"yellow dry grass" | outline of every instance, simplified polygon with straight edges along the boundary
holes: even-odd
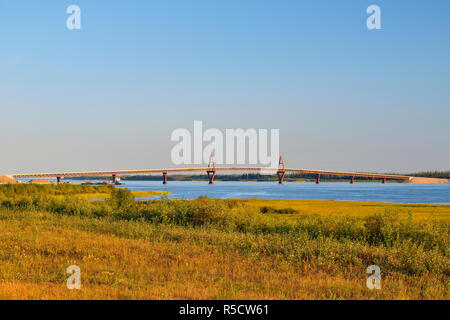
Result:
[[[157,196],[168,195],[172,193],[168,191],[154,190],[144,190],[140,191],[131,191],[132,195],[136,198]],[[86,193],[76,194],[77,198],[90,200],[91,199],[105,199],[111,196],[107,193],[101,193],[97,192],[95,193]],[[64,198],[66,196],[64,195],[55,195],[54,197],[60,198]]]
[[[385,212],[387,208],[396,210],[403,213],[410,213],[415,221],[424,220],[435,220],[450,221],[450,205],[405,204],[400,204],[373,202],[337,201],[307,200],[275,200],[251,199],[245,200],[249,206],[262,207],[268,206],[277,209],[293,208],[300,214],[307,215],[336,216],[366,217],[369,215]]]
[[[265,236],[190,227],[155,225],[142,222],[122,221],[105,221],[93,218],[70,216],[57,216],[48,213],[0,211],[0,299],[449,299],[448,285],[431,275],[411,276],[397,272],[389,272],[383,277],[382,290],[368,290],[365,284],[367,275],[364,268],[350,265],[346,268],[325,269],[321,267],[321,261],[290,261],[277,254],[256,253],[242,249],[242,244],[247,242],[264,244]],[[329,214],[337,209],[337,214],[364,215],[367,210],[366,203],[345,203],[309,201],[250,200],[249,204],[297,208],[301,213],[310,212]],[[82,290],[70,290],[65,286],[68,275],[64,272],[69,265],[77,265],[81,268]],[[430,207],[419,206],[412,209],[425,216]],[[385,250],[378,248],[379,254],[386,254]],[[449,218],[448,210],[441,214]],[[329,206],[338,204],[331,211]]]

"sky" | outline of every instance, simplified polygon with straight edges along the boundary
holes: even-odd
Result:
[[[450,170],[450,0],[425,1],[335,0],[304,1],[296,0],[229,0],[225,1],[197,0],[104,1],[74,0],[12,1],[0,0],[0,174],[14,173],[155,168],[172,167],[171,150],[176,144],[169,139],[176,128],[193,129],[194,120],[201,120],[205,129],[259,128],[280,130],[280,150],[288,167],[299,168],[402,173],[425,170]],[[366,25],[368,5],[377,4],[381,10],[381,30],[369,30]],[[81,30],[68,30],[66,8],[77,4],[81,10]]]

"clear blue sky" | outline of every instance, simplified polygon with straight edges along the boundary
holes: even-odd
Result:
[[[178,127],[192,129],[194,120],[203,120],[205,127],[226,128],[280,128],[281,151],[290,167],[344,170],[391,171],[450,170],[450,1],[382,1],[378,0],[288,1],[235,0],[219,1],[125,1],[59,0],[49,1],[1,0],[0,5],[0,173],[66,170],[123,169],[170,166],[171,132]],[[81,7],[82,30],[70,32],[66,27],[66,8],[73,3]],[[382,30],[369,31],[366,27],[366,9],[371,3],[381,6]]]

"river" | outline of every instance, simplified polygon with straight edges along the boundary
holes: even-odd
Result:
[[[213,185],[209,185],[204,181],[195,182],[189,181],[170,181],[165,185],[158,181],[126,181],[124,187],[134,190],[164,190],[172,193],[168,198],[193,199],[202,196],[217,198],[250,198],[273,199],[296,199],[319,200],[366,201],[397,203],[436,204],[450,204],[450,184],[413,184],[391,183],[384,184],[378,183],[357,183],[353,184],[336,182],[328,183],[324,182],[319,185],[309,182],[288,182],[283,185],[273,182],[232,182],[218,181]]]

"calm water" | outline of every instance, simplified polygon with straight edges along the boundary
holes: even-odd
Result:
[[[450,204],[450,184],[412,184],[388,183],[384,185],[380,183],[356,183],[352,185],[348,183],[322,183],[318,185],[311,183],[292,182],[281,185],[275,182],[224,182],[218,181],[213,185],[208,185],[206,181],[198,182],[170,181],[165,185],[158,181],[126,181],[124,187],[134,190],[166,190],[173,193],[168,197],[191,199],[203,196],[218,198],[251,198],[274,199],[293,199],[326,200],[369,201],[403,203],[446,204]]]

